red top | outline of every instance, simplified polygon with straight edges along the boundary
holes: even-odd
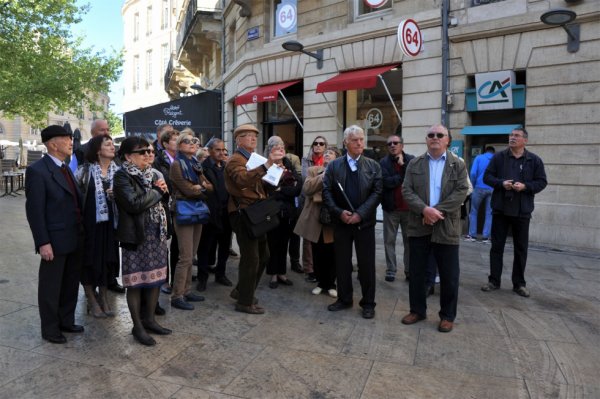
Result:
[[[324,159],[323,155],[318,156],[320,155],[313,154],[312,159],[314,166],[323,166],[324,160]]]

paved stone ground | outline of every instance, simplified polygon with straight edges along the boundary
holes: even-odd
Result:
[[[313,287],[293,272],[289,275],[296,285],[269,290],[265,277],[256,294],[268,312],[258,316],[234,312],[228,288],[209,283],[205,301],[190,312],[169,309],[167,296],[161,296],[161,303],[167,307],[167,315],[159,319],[162,324],[175,330],[172,336],[157,337],[158,345],[148,348],[135,343],[130,333],[131,324],[124,296],[112,295],[113,307],[119,310],[117,318],[97,320],[85,314],[85,300],[81,289],[76,319],[87,328],[84,334],[69,334],[67,345],[54,345],[41,340],[36,296],[38,261],[24,214],[24,197],[0,199],[0,398],[309,398],[570,398],[600,398],[600,255],[530,250],[527,276],[532,298],[521,298],[510,291],[510,267],[504,278],[502,290],[485,294],[478,289],[486,281],[489,246],[479,243],[461,243],[461,282],[458,315],[453,333],[437,333],[438,294],[430,298],[429,320],[407,327],[399,322],[408,309],[408,286],[402,279],[390,284],[383,281],[385,265],[380,226],[378,230],[377,267],[378,276],[376,317],[372,320],[362,319],[358,307],[333,314],[325,309],[331,298],[309,294]],[[230,279],[236,280],[236,259],[228,264]]]

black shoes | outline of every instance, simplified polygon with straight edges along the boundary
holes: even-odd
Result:
[[[224,276],[216,276],[215,278],[215,282],[221,285],[225,286],[229,286],[229,287],[233,286],[233,284],[227,277],[223,275]]]
[[[291,286],[293,286],[293,282],[290,280],[286,278],[282,278],[278,276],[277,278],[277,282],[282,285]]]
[[[60,331],[64,332],[73,333],[83,333],[84,331],[84,326],[74,324],[70,326],[60,326]]]
[[[182,310],[194,310],[194,306],[190,303],[186,302],[184,298],[178,298],[176,299],[172,299],[171,302],[171,307],[176,308]]]
[[[305,281],[310,283],[314,283],[318,282],[318,281],[315,274],[313,273],[308,273],[306,279],[305,277]]]
[[[385,277],[385,281],[390,282],[396,281],[395,280],[395,276],[391,275],[386,275]]]
[[[144,321],[142,321],[142,324],[145,330],[154,333],[158,335],[168,335],[172,333],[172,330],[163,327],[154,321],[150,322]]]
[[[160,306],[161,305],[157,303],[155,310],[155,315],[162,316],[166,314],[166,310]]]
[[[141,344],[147,346],[153,346],[157,343],[156,342],[153,338],[149,336],[145,330],[143,328],[138,330],[134,327],[132,330],[132,334],[136,341],[137,341]]]
[[[239,301],[239,291],[235,288],[231,291],[230,296],[231,298],[237,301],[238,299]],[[256,305],[258,304],[258,300],[255,296],[253,299],[253,304]]]
[[[189,302],[201,302],[205,300],[205,297],[193,293],[189,293],[189,294],[184,295],[185,300]]]
[[[370,308],[363,308],[362,313],[362,317],[366,319],[370,319],[374,318],[375,314],[375,310],[376,309],[368,307]]]
[[[337,301],[332,304],[328,305],[327,309],[330,311],[338,311],[350,308],[353,306],[352,302],[348,303],[346,303],[338,299]]]
[[[297,273],[303,274],[303,269],[301,265],[298,261],[294,261],[296,262],[291,262],[291,270]]]
[[[42,338],[47,341],[56,344],[64,344],[68,341],[67,340],[65,336],[61,334],[57,335],[46,335],[42,334]]]
[[[205,291],[207,287],[207,283],[208,277],[207,275],[198,275],[197,278],[197,288],[196,286],[197,291],[201,292]]]
[[[111,291],[116,293],[123,294],[126,292],[126,289],[122,286],[117,283],[116,280],[113,283],[109,284],[107,288]]]

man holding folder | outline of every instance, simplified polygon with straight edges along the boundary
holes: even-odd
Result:
[[[346,156],[335,159],[327,166],[323,182],[323,201],[333,215],[338,218],[334,231],[334,239],[336,270],[338,289],[338,301],[328,306],[328,310],[337,311],[353,307],[352,267],[352,247],[354,243],[358,264],[358,275],[363,296],[359,303],[362,308],[362,317],[369,319],[375,316],[375,237],[376,209],[380,201],[382,190],[382,177],[380,165],[375,161],[362,155],[365,146],[363,129],[353,124],[344,131],[344,144],[347,150]]]

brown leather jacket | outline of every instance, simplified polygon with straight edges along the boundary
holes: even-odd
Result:
[[[259,200],[267,198],[263,184],[262,177],[267,174],[265,167],[261,166],[249,171],[246,168],[247,159],[237,150],[230,158],[225,168],[225,185],[230,195],[228,205],[228,213],[238,210],[238,203],[240,208],[244,208]]]

